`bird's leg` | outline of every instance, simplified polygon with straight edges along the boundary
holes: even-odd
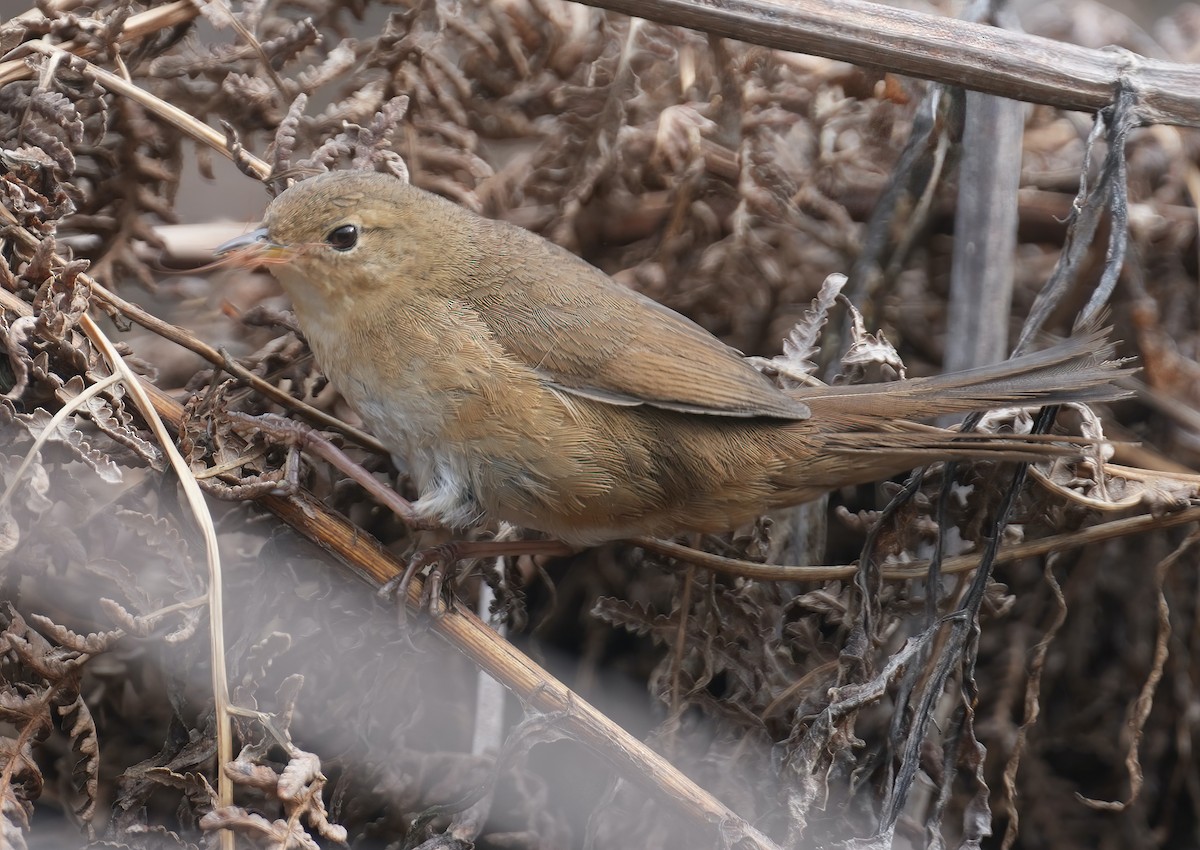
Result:
[[[379,590],[380,595],[399,600],[398,612],[402,625],[405,621],[413,578],[423,569],[431,566],[429,577],[415,602],[428,610],[430,616],[437,617],[442,613],[439,603],[447,575],[456,564],[464,560],[506,556],[532,555],[559,556],[572,554],[576,548],[557,540],[478,540],[474,541],[454,541],[419,551],[410,560],[403,574],[392,579]]]
[[[419,551],[413,557],[402,574],[392,579],[381,588],[380,594],[390,598],[394,596],[400,600],[399,615],[404,622],[412,579],[422,570],[432,565],[430,576],[417,601],[435,617],[441,613],[438,604],[448,572],[462,560],[513,555],[538,555],[555,556],[573,554],[575,548],[556,540],[479,540],[475,541],[454,541]],[[257,417],[229,410],[227,414],[235,424],[263,433],[290,446],[313,452],[358,483],[378,502],[391,510],[412,529],[427,530],[441,528],[436,522],[417,513],[412,504],[378,480],[318,432],[303,423],[274,414],[265,414]]]
[[[361,486],[378,502],[391,510],[410,528],[425,530],[441,528],[437,522],[418,513],[411,502],[399,495],[396,491],[382,483],[317,431],[305,424],[276,414],[264,414],[258,417],[235,411],[227,411],[226,415],[236,424],[251,430],[266,434],[286,444],[310,451],[338,469]]]

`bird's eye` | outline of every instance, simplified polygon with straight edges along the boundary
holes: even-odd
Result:
[[[353,225],[347,224],[338,227],[329,232],[325,240],[330,246],[339,251],[348,251],[356,246],[358,238],[358,228]]]

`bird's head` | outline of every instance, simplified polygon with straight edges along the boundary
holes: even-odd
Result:
[[[438,267],[438,218],[447,203],[391,175],[376,172],[352,171],[327,173],[296,183],[273,200],[265,212],[262,226],[214,249],[222,264],[246,267],[267,266],[297,301],[316,299],[330,302],[361,295],[379,287],[407,281],[414,285]]]

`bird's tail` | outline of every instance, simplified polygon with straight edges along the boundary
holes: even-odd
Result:
[[[977,369],[891,383],[796,391],[796,395],[812,408],[812,419],[793,429],[798,452],[777,483],[790,492],[780,502],[797,501],[837,487],[880,480],[924,464],[942,460],[1032,461],[1080,454],[1080,450],[1061,438],[1042,435],[998,434],[967,434],[919,423],[942,415],[1013,406],[1032,406],[1116,400],[1131,394],[1117,385],[1117,380],[1132,371],[1115,357],[1106,331],[1099,330],[1075,336],[1043,351]]]
[[[1076,402],[1111,401],[1129,396],[1115,381],[1133,371],[1114,357],[1114,344],[1108,339],[1108,329],[1099,329],[1075,335],[1045,350],[984,367],[936,376],[886,383],[797,390],[793,394],[811,407],[813,424],[820,423],[822,431],[839,431],[880,430],[880,423],[932,419],[943,415],[1012,406],[1037,406]]]

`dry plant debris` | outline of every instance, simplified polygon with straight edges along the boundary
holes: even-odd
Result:
[[[404,492],[405,480],[353,429],[270,283],[221,273],[164,274],[162,264],[195,265],[200,249],[165,251],[192,172],[210,173],[217,153],[169,121],[168,106],[222,129],[235,161],[276,188],[290,176],[331,167],[386,168],[472,208],[534,229],[764,359],[785,380],[806,381],[842,371],[918,375],[940,364],[946,324],[957,115],[953,92],[823,59],[787,54],[552,0],[158,4],[49,2],[0,24],[0,200],[0,342],[0,847],[212,847],[222,827],[251,847],[688,847],[713,843],[722,825],[697,821],[569,740],[575,709],[520,715],[512,699],[505,739],[474,748],[475,668],[429,633],[397,629],[394,610],[254,502],[306,489],[400,558],[424,544],[347,480],[290,449],[247,434],[225,412],[296,412],[341,439],[351,458]],[[762,835],[725,825],[727,846],[946,846],[1177,847],[1197,831],[1197,534],[1173,526],[1200,514],[1197,257],[1198,136],[1168,126],[1130,130],[1115,172],[1097,147],[1089,180],[1128,186],[1128,213],[1100,204],[1096,238],[1071,243],[1078,279],[1045,311],[1046,328],[1063,333],[1106,272],[1121,272],[1111,307],[1118,334],[1142,363],[1136,403],[1074,413],[1076,433],[1125,441],[1118,454],[1036,470],[1017,498],[1006,469],[935,470],[886,511],[879,493],[850,492],[722,539],[691,541],[711,557],[787,564],[826,536],[815,561],[863,567],[764,582],[665,559],[653,546],[609,546],[553,561],[526,558],[484,571],[515,644],[640,736]],[[1014,314],[1026,316],[1063,252],[1089,138],[1089,120],[1030,106],[1025,129]],[[222,546],[227,703],[212,693],[206,546],[157,440],[89,315],[109,317],[125,363],[161,392],[156,406],[178,410],[178,446],[200,485],[230,500],[210,502]],[[1145,29],[1081,2],[1037,22],[1042,31],[1189,62],[1200,18],[1192,5]],[[904,572],[948,539],[968,554],[1002,546],[995,571]],[[879,275],[851,290],[858,314],[848,322],[830,274],[873,265]],[[1009,563],[1002,547],[1046,537],[1056,546]],[[1128,218],[1128,259],[1118,269],[1105,247]],[[219,757],[220,718],[232,713],[238,755]],[[1003,427],[1035,427],[1012,411]]]

